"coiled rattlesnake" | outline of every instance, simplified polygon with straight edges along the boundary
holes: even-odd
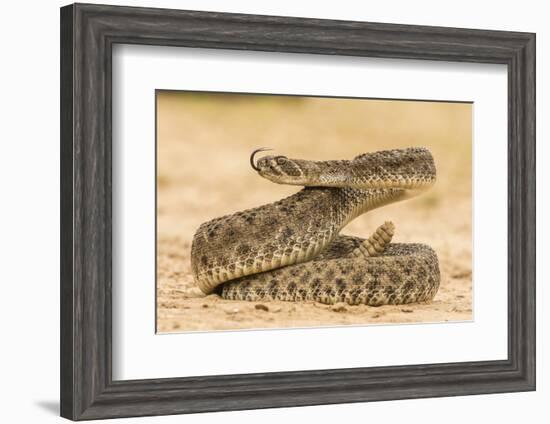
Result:
[[[369,239],[338,235],[340,230],[353,219],[370,210],[394,202],[409,198],[428,188],[435,182],[436,170],[431,152],[424,148],[406,148],[367,153],[348,161],[324,161],[320,162],[292,159],[281,156],[265,156],[254,163],[254,156],[260,149],[254,151],[250,159],[252,167],[263,177],[276,183],[306,186],[300,192],[276,202],[214,219],[201,225],[194,236],[191,254],[192,271],[198,287],[205,293],[216,291],[226,299],[255,301],[261,300],[306,301],[310,300],[331,304],[338,302],[373,305],[400,304],[431,300],[438,290],[440,277],[437,255],[428,245],[391,243],[394,227],[391,221],[381,225]]]

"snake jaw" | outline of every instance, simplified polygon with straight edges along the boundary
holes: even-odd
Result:
[[[275,156],[269,155],[259,158],[255,165],[260,176],[270,181],[278,184],[306,186],[311,185],[312,181],[315,181],[314,163],[308,165],[308,161],[299,160],[280,155]],[[304,167],[310,168],[306,171]]]

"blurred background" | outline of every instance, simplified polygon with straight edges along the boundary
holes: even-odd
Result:
[[[363,99],[350,99],[170,91],[157,91],[157,314],[159,331],[183,331],[187,329],[211,329],[316,325],[339,323],[440,321],[471,318],[472,104],[461,103]],[[249,166],[249,157],[252,150],[263,146],[274,148],[274,153],[296,158],[313,160],[350,159],[362,153],[385,149],[418,146],[428,147],[434,156],[437,169],[437,183],[431,190],[414,199],[390,205],[363,215],[344,228],[343,233],[366,237],[385,220],[392,220],[396,226],[395,242],[426,242],[438,252],[442,274],[442,286],[432,305],[416,314],[404,314],[387,306],[369,316],[368,307],[356,310],[342,321],[342,316],[323,315],[313,318],[307,314],[278,314],[272,321],[258,320],[244,311],[228,318],[222,309],[225,301],[196,294],[189,264],[190,245],[195,231],[202,222],[222,215],[272,202],[297,191],[299,187],[277,185],[261,178]]]

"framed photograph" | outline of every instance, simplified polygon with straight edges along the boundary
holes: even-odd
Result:
[[[527,33],[80,4],[61,8],[61,416],[77,420],[524,391],[535,390],[535,34]]]
[[[404,323],[472,321],[472,102],[394,100],[161,90],[156,92],[157,154],[157,306],[157,333],[202,331]],[[260,139],[280,153],[302,157],[312,156],[321,160],[294,159],[278,154],[249,159],[251,148]],[[408,205],[375,209],[412,198]],[[414,243],[391,243],[394,238]],[[244,210],[231,214],[237,204]],[[429,232],[421,221],[430,221]],[[295,186],[307,185],[300,191]]]

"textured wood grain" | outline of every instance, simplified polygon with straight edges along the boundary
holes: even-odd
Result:
[[[75,320],[73,315],[74,303],[74,292],[72,271],[74,266],[72,251],[73,247],[73,177],[73,95],[72,91],[73,71],[73,30],[72,7],[61,8],[61,26],[60,37],[61,41],[60,62],[61,78],[60,85],[61,89],[60,98],[60,133],[61,137],[60,152],[60,190],[60,226],[61,230],[60,239],[61,253],[60,251],[61,303],[60,366],[60,404],[61,414],[66,417],[74,417],[74,406],[77,400],[72,392],[75,388],[73,371],[75,346],[73,337]]]
[[[61,9],[61,414],[70,419],[89,419],[322,404],[534,390],[535,384],[535,35],[529,33],[507,32],[279,17],[275,17],[77,4]],[[507,64],[509,73],[508,203],[509,360],[389,367],[382,367],[127,381],[112,381],[111,374],[111,224],[111,55],[113,43],[122,43],[378,57]]]

